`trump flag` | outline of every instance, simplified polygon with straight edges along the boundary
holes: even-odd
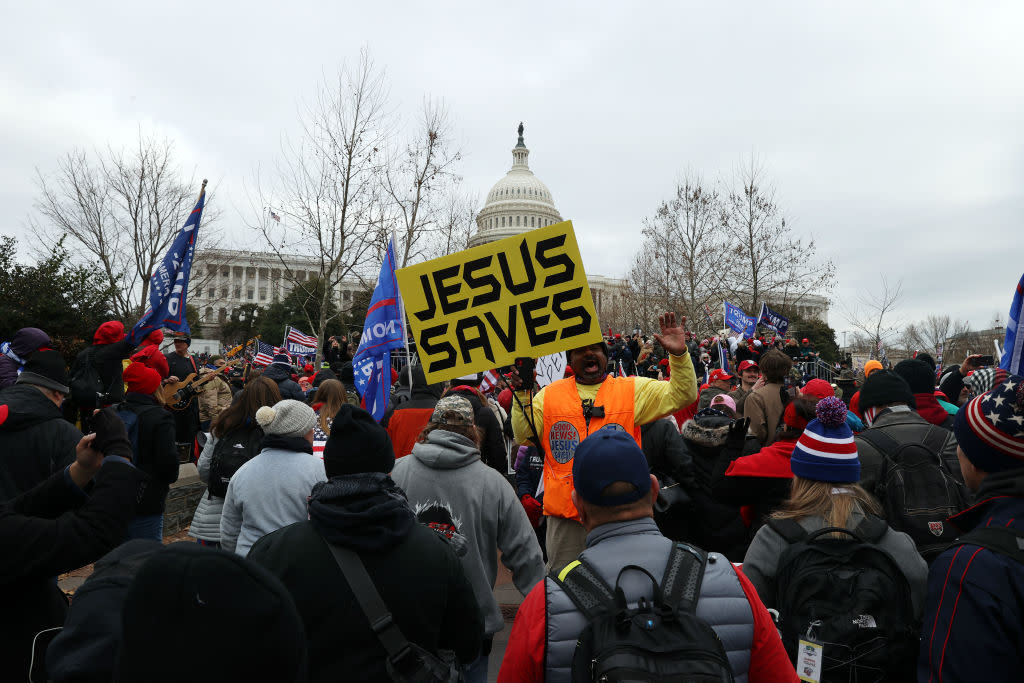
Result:
[[[400,296],[394,272],[394,241],[390,241],[371,300],[359,345],[353,358],[353,369],[355,385],[367,409],[378,422],[384,415],[390,393],[391,377],[390,350],[404,347],[406,335],[400,304]]]

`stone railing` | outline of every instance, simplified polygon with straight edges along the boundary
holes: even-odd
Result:
[[[171,485],[166,500],[164,516],[164,537],[173,535],[187,528],[190,524],[199,501],[206,491],[206,486],[199,478],[197,470],[192,463],[180,465],[178,481]]]

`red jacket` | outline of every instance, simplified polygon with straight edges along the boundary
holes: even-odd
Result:
[[[544,680],[546,632],[545,581],[540,581],[529,593],[518,610],[498,676],[498,683],[540,682]],[[748,679],[750,683],[798,683],[798,679],[773,622],[752,584],[740,571],[736,570],[741,586],[751,606],[754,622],[754,645],[751,655]]]

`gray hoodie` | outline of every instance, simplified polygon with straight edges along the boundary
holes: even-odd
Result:
[[[512,487],[499,473],[481,461],[479,450],[471,440],[459,434],[443,430],[434,430],[427,436],[427,442],[415,444],[411,455],[398,459],[391,477],[406,493],[412,506],[422,508],[436,504],[449,509],[460,533],[468,543],[468,552],[461,558],[485,623],[486,634],[491,635],[503,629],[504,621],[493,594],[497,570],[496,549],[500,551],[503,564],[511,570],[516,587],[525,596],[544,576],[544,565],[540,548],[527,516]]]

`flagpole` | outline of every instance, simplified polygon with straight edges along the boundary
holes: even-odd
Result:
[[[399,291],[399,295],[398,299],[403,328],[403,337],[406,360],[406,367],[408,372],[410,392],[412,391],[413,379],[411,361],[411,355],[408,338],[408,326],[404,306],[404,300]],[[397,250],[397,232],[393,228],[392,235],[392,243]]]

